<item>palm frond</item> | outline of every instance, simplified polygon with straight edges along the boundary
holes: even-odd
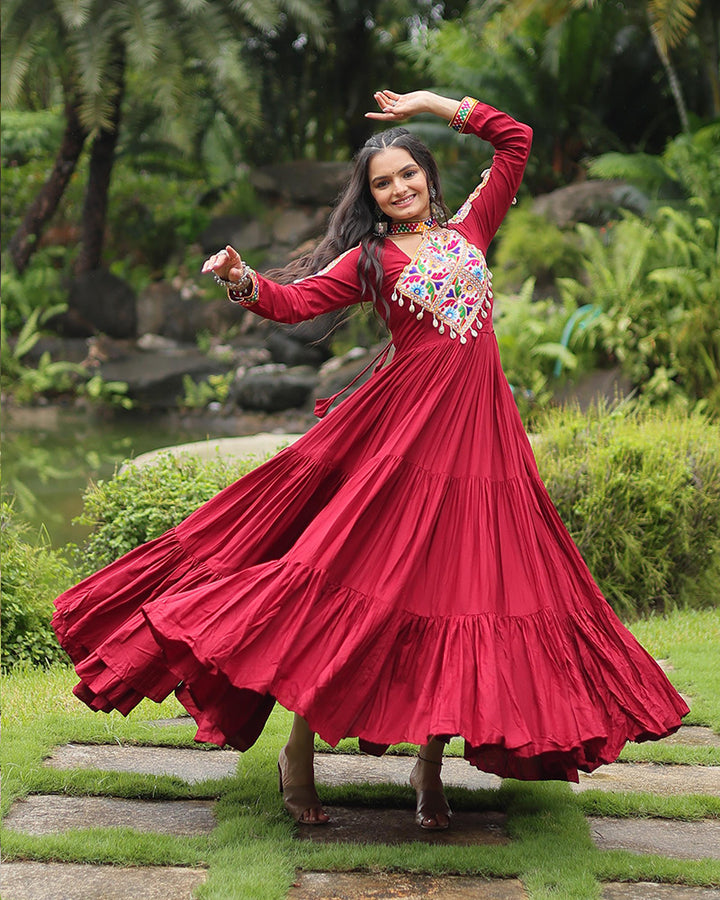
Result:
[[[141,69],[154,66],[163,52],[164,45],[171,39],[172,31],[168,27],[163,15],[163,5],[161,0],[125,0],[117,4],[116,15],[117,27],[124,39],[129,61]]]
[[[60,18],[65,28],[69,30],[81,28],[87,24],[90,20],[93,4],[93,0],[55,0],[53,6]]]
[[[648,0],[648,11],[651,29],[664,53],[677,46],[684,40],[693,25],[701,0]]]
[[[273,30],[280,22],[280,13],[276,0],[231,0],[230,6],[234,13],[238,15],[240,19],[259,31],[266,32]]]
[[[643,153],[626,154],[614,152],[608,152],[594,159],[588,165],[588,172],[591,177],[603,179],[620,179],[648,187],[655,188],[674,178],[672,171],[665,165],[661,158]]]

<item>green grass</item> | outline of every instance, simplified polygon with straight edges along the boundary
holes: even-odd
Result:
[[[694,795],[662,797],[647,793],[586,791],[575,795],[566,784],[505,781],[498,791],[449,788],[447,793],[455,810],[492,809],[506,813],[510,845],[460,846],[414,843],[397,846],[349,843],[325,844],[294,840],[294,827],[285,814],[277,790],[275,760],[289,728],[290,714],[276,707],[258,743],[240,759],[237,777],[191,785],[173,777],[45,768],[41,762],[56,746],[69,742],[194,747],[192,724],[158,728],[150,724],[153,719],[174,717],[182,711],[174,698],[159,706],[146,701],[128,717],[91,713],[70,694],[76,676],[59,665],[46,671],[19,669],[3,679],[3,816],[15,799],[34,792],[165,799],[216,798],[217,828],[207,837],[178,837],[139,833],[126,829],[88,829],[60,835],[30,836],[2,829],[4,858],[77,861],[119,865],[164,864],[208,867],[208,880],[197,892],[202,900],[252,899],[282,900],[298,869],[340,871],[397,871],[522,879],[531,900],[592,900],[600,896],[602,880],[647,880],[703,885],[720,885],[720,861],[692,861],[595,849],[584,816],[655,816],[683,820],[720,816],[720,798]],[[673,683],[693,698],[690,721],[720,730],[720,691],[717,650],[720,633],[720,612],[676,613],[636,623],[631,628],[653,654],[671,660]],[[414,796],[408,785],[342,785],[321,790],[327,805],[388,807],[413,813]],[[719,764],[717,749],[648,744],[629,747],[622,757],[673,763]],[[357,742],[344,741],[338,751],[357,752]],[[448,752],[461,755],[462,742],[453,740]],[[392,747],[394,753],[413,753],[413,746]]]

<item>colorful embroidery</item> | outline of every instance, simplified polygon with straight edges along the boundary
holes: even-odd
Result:
[[[478,103],[476,99],[467,96],[464,97],[449,124],[449,126],[460,133],[463,132],[468,119],[473,110]]]
[[[228,299],[232,302],[248,307],[253,305],[259,301],[259,281],[255,270],[248,266],[245,273],[250,277],[251,283],[251,288],[241,292],[237,291],[232,288],[228,288],[227,293]]]
[[[475,188],[454,216],[449,220],[449,224],[457,224],[462,223],[472,209],[472,203],[479,195],[482,190],[486,185],[489,179],[492,170],[489,168],[483,171],[480,184]]]
[[[403,270],[391,298],[402,307],[407,299],[409,312],[414,312],[418,307],[417,318],[421,320],[425,311],[432,313],[434,326],[443,334],[448,327],[450,338],[460,337],[461,343],[465,343],[467,333],[476,338],[492,308],[491,277],[483,253],[457,232],[449,229],[438,229],[427,233],[414,258]]]

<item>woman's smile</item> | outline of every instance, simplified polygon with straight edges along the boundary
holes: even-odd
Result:
[[[392,221],[403,221],[422,220],[430,217],[430,200],[427,175],[405,148],[390,147],[372,156],[368,168],[368,176],[371,193],[380,211]]]

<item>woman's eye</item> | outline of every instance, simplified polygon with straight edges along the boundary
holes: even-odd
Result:
[[[418,174],[417,173],[415,170],[412,170],[405,173],[406,178],[413,177]]]

